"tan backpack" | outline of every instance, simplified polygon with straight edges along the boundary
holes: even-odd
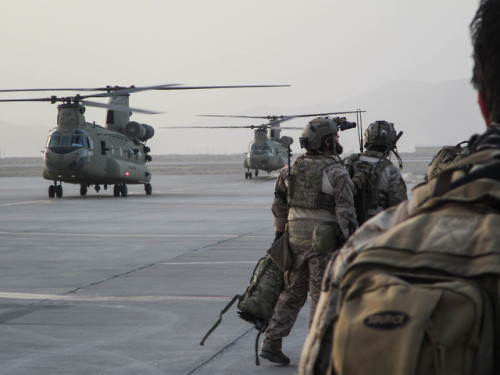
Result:
[[[414,190],[414,197],[418,207],[411,216],[379,237],[355,257],[344,275],[338,290],[330,289],[321,297],[313,327],[302,357],[299,374],[409,375],[414,374],[500,374],[500,324],[498,285],[500,278],[500,186],[498,179],[500,164],[497,162],[488,169],[496,176],[492,177],[464,175],[466,184],[451,180],[453,171],[447,171],[431,182]]]
[[[430,162],[428,171],[425,177],[426,181],[431,179],[437,176],[443,170],[448,167],[452,165],[461,159],[467,150],[467,146],[462,145],[468,142],[462,142],[454,146],[443,146],[434,156]]]

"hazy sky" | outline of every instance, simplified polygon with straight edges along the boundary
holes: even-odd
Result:
[[[181,0],[152,0],[130,1],[107,0],[63,1],[16,0],[4,2],[0,14],[1,88],[96,87],[106,85],[141,86],[172,83],[192,85],[291,84],[290,88],[152,92],[136,93],[131,98],[131,105],[167,112],[159,115],[134,114],[133,120],[154,125],[157,134],[149,143],[153,154],[184,153],[223,153],[244,152],[253,134],[248,130],[210,131],[164,130],[162,126],[214,125],[228,122],[199,118],[197,114],[242,114],[257,115],[280,114],[285,111],[303,110],[319,105],[332,103],[331,111],[357,109],[332,107],[345,99],[371,90],[388,81],[399,79],[430,82],[470,77],[472,64],[468,26],[478,4],[473,0],[306,0]],[[56,106],[46,103],[0,103],[0,156],[39,156],[48,131],[55,126]],[[87,108],[86,120],[104,124],[105,111],[101,109]],[[0,98],[19,97],[47,97],[53,93],[0,94]],[[244,125],[261,122],[236,119],[231,124]],[[307,120],[294,120],[292,126],[303,126]],[[258,110],[275,111],[280,113],[262,113]],[[374,120],[366,113],[366,122]]]

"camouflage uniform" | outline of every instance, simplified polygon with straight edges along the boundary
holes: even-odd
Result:
[[[383,210],[396,205],[408,199],[407,194],[407,188],[405,182],[399,169],[390,162],[382,153],[371,150],[367,150],[361,154],[352,154],[346,161],[348,165],[348,170],[358,160],[367,162],[371,164],[378,165],[376,173],[378,173],[377,181],[374,194],[374,200],[369,206],[367,210],[367,218],[371,218]]]
[[[322,223],[328,223],[337,228],[339,237],[346,239],[356,228],[357,224],[353,202],[353,185],[345,168],[338,160],[331,156],[319,155],[310,156],[306,154],[296,160],[292,165],[291,177],[296,178],[301,166],[308,168],[307,163],[325,163],[321,173],[320,191],[331,200],[329,209],[299,207],[295,205],[292,195],[299,195],[304,187],[297,183],[291,186],[288,167],[282,169],[276,183],[275,190],[275,198],[272,205],[272,210],[276,227],[283,227],[288,226],[293,263],[292,269],[288,270],[285,275],[285,289],[280,295],[272,318],[267,329],[262,345],[262,350],[276,352],[281,350],[282,338],[288,335],[294,324],[300,310],[306,301],[308,292],[310,290],[311,300],[310,323],[313,318],[320,292],[322,277],[328,260],[331,254],[319,253],[312,250],[312,234],[315,227]],[[337,246],[332,245],[332,251],[340,247],[340,240]]]

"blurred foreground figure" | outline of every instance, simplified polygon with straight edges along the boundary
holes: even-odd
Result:
[[[487,126],[486,133],[473,136],[468,143],[468,155],[440,172],[437,176],[413,189],[413,199],[382,212],[367,222],[352,236],[327,268],[315,317],[304,347],[299,367],[299,374],[353,374],[357,375],[424,374],[500,374],[500,315],[499,311],[500,249],[500,104],[500,0],[482,0],[470,27],[474,51],[474,66],[472,82],[478,93],[478,101]]]

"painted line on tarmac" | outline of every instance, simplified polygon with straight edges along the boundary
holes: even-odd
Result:
[[[158,190],[158,192],[163,193],[192,190],[200,190],[204,192],[205,189],[210,188],[225,188],[229,186],[238,186],[243,184],[241,181],[240,183],[236,183],[219,185],[210,185],[200,186],[190,187],[170,188]]]
[[[256,264],[256,262],[254,261],[222,261],[220,262],[166,262],[156,263],[159,265],[218,265],[237,264]]]
[[[148,237],[171,238],[182,238],[186,237],[207,238],[235,238],[240,237],[239,235],[227,234],[144,234],[122,233],[71,233],[49,232],[12,232],[0,231],[0,235],[10,235],[51,236],[69,236],[73,237],[77,236],[82,237]]]
[[[180,301],[222,301],[229,300],[233,297],[225,296],[187,296],[165,295],[139,296],[83,296],[68,294],[70,295],[55,295],[47,294],[25,293],[0,292],[0,299],[31,300],[46,300],[69,301],[100,301],[137,302]]]
[[[57,236],[86,237],[134,237],[155,238],[153,237],[162,238],[182,238],[186,237],[193,238],[247,238],[249,237],[254,238],[268,238],[271,236],[248,234],[250,235],[224,234],[161,234],[117,233],[72,233],[50,232],[16,232],[0,231],[0,235],[17,235],[40,236]]]
[[[25,205],[34,203],[47,202],[49,201],[47,200],[43,199],[45,200],[38,200],[28,201],[16,202],[4,203],[0,204],[0,207],[4,207],[21,205]]]

